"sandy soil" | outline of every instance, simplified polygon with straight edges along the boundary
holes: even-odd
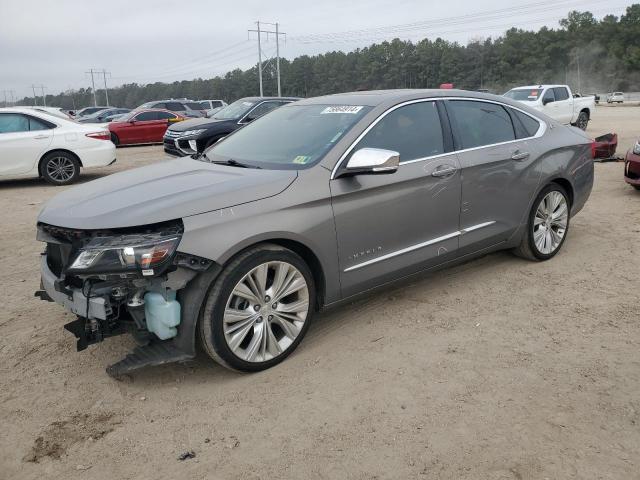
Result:
[[[76,354],[74,338],[61,327],[72,318],[57,306],[32,298],[39,284],[39,243],[34,240],[34,223],[41,204],[61,190],[36,181],[2,182],[0,269],[4,307],[0,314],[0,479],[173,478],[196,479],[322,478],[337,479],[568,479],[628,479],[640,477],[640,337],[638,300],[640,261],[640,194],[622,182],[622,163],[596,164],[596,184],[586,208],[574,219],[563,251],[549,263],[530,263],[501,252],[410,282],[344,308],[319,315],[296,353],[279,367],[250,376],[229,372],[202,358],[192,363],[145,370],[120,383],[108,377],[103,368],[121,358],[133,344],[121,336]],[[616,130],[621,136],[621,153],[640,135],[640,108],[599,108],[589,131],[594,135]],[[162,158],[160,146],[118,149],[118,166],[83,176],[83,181]],[[180,461],[178,455],[192,450],[196,457]]]

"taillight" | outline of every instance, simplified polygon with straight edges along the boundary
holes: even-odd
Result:
[[[94,132],[86,134],[87,137],[96,139],[101,140],[111,140],[111,136],[109,131],[100,131],[98,132]]]

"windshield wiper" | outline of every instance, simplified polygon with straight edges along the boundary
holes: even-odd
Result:
[[[261,167],[242,163],[237,161],[233,159],[227,159],[229,160],[221,161],[212,161],[211,163],[217,164],[226,165],[243,168],[248,168],[261,169]]]

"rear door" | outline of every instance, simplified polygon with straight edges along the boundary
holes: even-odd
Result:
[[[170,124],[169,121],[171,119],[175,119],[179,118],[176,114],[169,112],[158,111],[156,114],[157,121],[154,123],[152,135],[150,142],[162,142],[165,133]]]
[[[569,93],[567,87],[555,87],[553,88],[555,99],[554,106],[556,113],[554,117],[563,124],[570,124],[573,118],[574,111],[573,104],[573,100]]]
[[[458,246],[460,199],[460,178],[458,161],[452,145],[447,123],[444,128],[436,101],[420,101],[397,107],[384,114],[352,148],[343,162],[347,162],[351,155],[362,148],[379,148],[400,152],[400,166],[394,174],[349,176],[333,179],[330,184],[338,244],[342,292],[345,297],[358,292],[444,262],[455,257]]]
[[[28,115],[17,113],[0,113],[0,175],[15,175],[27,173],[36,167],[37,163],[52,142],[55,125]]]
[[[135,116],[132,123],[125,129],[126,141],[128,143],[148,143],[154,141],[149,139],[154,137],[154,128],[157,121],[157,112],[153,111],[147,111],[139,113]]]
[[[531,197],[536,190],[541,173],[535,169],[535,161],[539,151],[532,139],[528,139],[515,127],[509,110],[501,104],[467,99],[445,101],[454,134],[455,145],[461,169],[460,256],[505,241],[515,232],[528,208]],[[539,130],[529,125],[531,130]]]

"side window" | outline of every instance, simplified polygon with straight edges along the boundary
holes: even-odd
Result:
[[[398,108],[385,116],[359,141],[353,151],[363,148],[379,148],[400,152],[400,162],[432,156],[444,153],[443,133],[437,108],[434,101],[411,104]]]
[[[161,112],[156,112],[157,118],[157,119],[161,120],[173,118],[174,118],[178,117],[174,114],[167,112],[159,111]]]
[[[165,107],[167,110],[176,111],[183,111],[187,110],[187,108],[181,104],[177,102],[167,102]]]
[[[543,97],[543,104],[545,101],[549,102],[553,102],[556,100],[554,92],[554,90],[550,88],[551,89],[547,89]]]
[[[557,88],[553,88],[555,99],[557,101],[561,101],[569,99],[569,95],[568,91],[566,87],[555,87]]]
[[[31,117],[28,117],[29,125],[29,130],[31,131],[46,130],[54,128],[54,125],[48,122]]]
[[[460,100],[452,100],[447,103],[454,124],[458,142],[458,147],[462,149],[472,148],[515,140],[514,128],[510,117],[503,106],[485,102]]]
[[[540,123],[532,117],[517,110],[510,109],[512,115],[515,120],[514,121],[516,127],[516,131],[518,139],[527,138],[534,136],[540,128]]]
[[[19,114],[0,114],[0,133],[7,133],[24,132],[29,131],[29,121],[27,117],[23,115]]]
[[[264,102],[259,105],[249,112],[244,121],[249,121],[258,118],[276,108],[282,104],[279,102]]]
[[[157,112],[151,111],[147,111],[139,114],[135,117],[135,121],[146,121],[157,120],[158,116],[157,117]]]
[[[211,108],[215,108],[222,107],[222,102],[220,101],[212,101],[211,104]]]

